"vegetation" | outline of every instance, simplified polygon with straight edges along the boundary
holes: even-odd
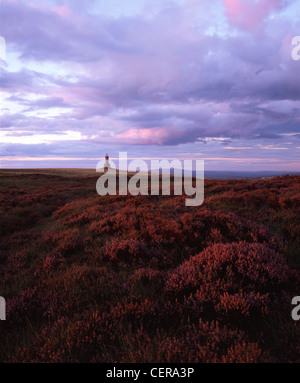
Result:
[[[0,360],[6,362],[291,362],[300,361],[300,324],[291,319],[291,301],[293,296],[300,295],[299,258],[299,244],[300,176],[289,176],[252,180],[205,180],[205,202],[199,207],[185,207],[185,196],[98,196],[95,187],[98,176],[88,171],[62,170],[36,170],[32,171],[1,171],[1,212],[0,293],[7,301],[7,320],[0,325]]]

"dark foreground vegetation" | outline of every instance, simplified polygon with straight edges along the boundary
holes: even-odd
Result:
[[[205,203],[198,207],[185,207],[185,196],[117,196],[101,197],[96,194],[95,185],[98,178],[86,171],[50,171],[0,172],[1,188],[1,220],[0,295],[7,299],[7,321],[0,321],[0,361],[9,362],[300,362],[300,323],[291,319],[291,297],[300,294],[299,267],[300,263],[299,242],[300,176],[290,176],[253,180],[205,180]]]

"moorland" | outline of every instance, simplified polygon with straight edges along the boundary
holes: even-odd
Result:
[[[1,243],[0,258],[0,295],[6,299],[7,311],[6,321],[0,321],[0,361],[5,362],[300,362],[300,323],[291,318],[291,301],[293,296],[300,295],[299,213],[300,207],[300,176],[287,176],[253,179],[205,179],[205,197],[202,206],[188,207],[184,204],[185,196],[98,196],[95,187],[98,176],[91,170],[68,169],[0,170]]]

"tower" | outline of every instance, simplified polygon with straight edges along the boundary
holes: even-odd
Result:
[[[105,156],[104,170],[108,170],[110,167],[109,160],[109,156],[107,153]]]

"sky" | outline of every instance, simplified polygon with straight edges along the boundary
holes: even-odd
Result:
[[[0,34],[5,41],[6,50],[0,61],[1,113],[0,122],[1,168],[67,167],[94,168],[107,152],[113,158],[117,158],[119,152],[127,152],[128,158],[204,159],[206,170],[249,170],[300,171],[300,60],[292,59],[292,38],[300,35],[300,0],[43,0],[2,0],[0,4]]]

